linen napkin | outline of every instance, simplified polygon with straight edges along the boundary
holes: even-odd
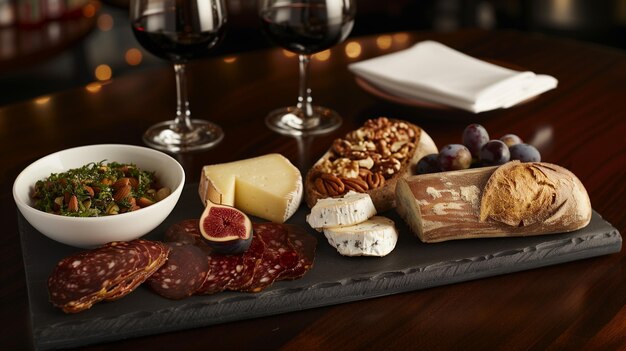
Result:
[[[349,68],[352,72],[380,89],[397,96],[409,99],[425,100],[455,107],[477,113],[500,108],[508,108],[537,95],[556,87],[558,82],[553,76],[539,75],[529,71],[521,72],[495,65],[464,54],[435,41],[423,41],[405,50],[350,64]]]

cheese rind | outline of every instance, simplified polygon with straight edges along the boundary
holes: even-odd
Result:
[[[395,248],[398,238],[398,234],[393,221],[388,218],[380,216],[375,216],[366,221],[352,226],[329,228],[324,229],[324,233],[330,245],[336,248],[339,253],[346,256],[384,256],[388,254]]]
[[[202,202],[210,201],[216,203],[235,207],[248,214],[278,223],[283,223],[295,213],[301,203],[303,187],[301,174],[297,168],[286,158],[279,154],[268,154],[263,156],[226,163],[204,166],[201,173],[199,188],[199,194]]]
[[[365,221],[377,213],[371,198],[368,194],[351,191],[340,198],[326,198],[318,200],[311,210],[311,212],[307,217],[307,221],[311,227],[317,229],[346,226],[350,226]]]

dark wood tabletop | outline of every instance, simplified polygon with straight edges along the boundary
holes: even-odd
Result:
[[[335,138],[360,125],[365,119],[382,116],[406,119],[423,127],[439,146],[459,142],[463,128],[474,121],[483,124],[493,137],[512,132],[537,145],[544,161],[559,164],[573,171],[586,186],[594,209],[622,233],[626,233],[626,141],[626,52],[574,41],[509,31],[499,32],[470,30],[451,33],[404,33],[351,39],[333,49],[328,60],[313,59],[311,85],[315,102],[335,109],[344,117],[344,124],[336,133],[315,139],[309,154],[312,160],[320,156]],[[85,347],[90,350],[113,349],[145,350],[175,347],[182,350],[261,349],[349,349],[500,349],[504,350],[553,349],[626,349],[626,253],[613,254],[506,275],[338,305]],[[153,123],[172,118],[175,108],[174,70],[158,68],[114,79],[106,84],[57,93],[50,96],[0,108],[1,220],[4,239],[0,248],[1,344],[6,351],[32,347],[28,302],[16,212],[10,188],[19,172],[33,161],[52,152],[76,146],[103,143],[142,144],[141,133]],[[474,115],[466,112],[407,107],[380,100],[359,88],[346,67],[348,63],[398,50],[424,39],[436,40],[474,56],[506,63],[558,78],[559,87],[521,106]],[[200,166],[278,152],[299,163],[295,139],[272,133],[263,123],[267,111],[295,103],[297,88],[297,60],[275,49],[229,57],[208,59],[188,65],[192,116],[216,121],[226,132],[225,140],[213,150],[179,157],[190,183],[199,181]],[[358,46],[361,50],[359,57],[347,57],[345,45]]]

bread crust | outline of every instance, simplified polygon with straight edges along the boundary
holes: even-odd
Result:
[[[410,156],[403,160],[399,171],[385,181],[383,186],[365,191],[372,199],[378,213],[387,211],[395,207],[395,190],[398,179],[414,174],[413,167],[423,156],[438,152],[436,145],[430,136],[421,128],[409,122],[398,120],[389,120],[395,122],[402,122],[407,124],[417,134],[416,146]],[[329,196],[318,191],[314,184],[315,177],[319,174],[319,170],[322,164],[332,158],[335,155],[331,147],[311,168],[307,173],[305,180],[305,199],[308,206],[313,207],[318,200]]]
[[[401,180],[397,187],[396,195],[398,204],[397,211],[417,236],[424,242],[436,242],[472,238],[527,236],[567,232],[580,229],[589,224],[592,214],[591,204],[586,190],[578,178],[570,171],[560,166],[544,162],[526,163],[512,161],[500,167],[489,167],[458,171],[436,173],[416,176]]]

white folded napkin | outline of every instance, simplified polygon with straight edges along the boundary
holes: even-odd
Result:
[[[513,106],[534,96],[555,88],[558,82],[553,76],[539,75],[529,71],[521,72],[499,66],[474,58],[434,41],[423,41],[405,50],[351,64],[349,68],[353,73],[388,93],[404,98],[430,101],[463,109],[476,113]]]

